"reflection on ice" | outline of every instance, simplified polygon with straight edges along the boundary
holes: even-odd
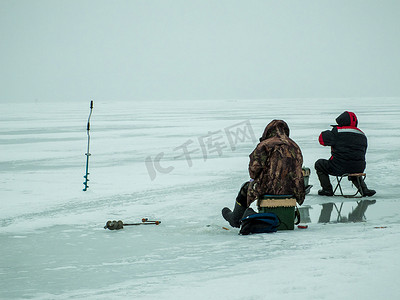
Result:
[[[338,222],[336,223],[355,222],[362,222],[367,221],[366,214],[367,208],[371,205],[375,204],[377,200],[359,200],[354,202],[344,201],[328,202],[316,205],[304,205],[299,208],[302,223],[311,223],[316,222],[321,223]],[[310,213],[310,209],[314,210],[319,211],[319,217],[312,220]]]

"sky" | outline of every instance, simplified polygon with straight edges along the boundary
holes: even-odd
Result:
[[[51,101],[125,100],[134,101],[156,100],[302,98],[363,97],[400,97],[400,1],[396,0],[339,0],[335,1],[315,0],[294,1],[258,0],[132,0],[128,1],[86,0],[55,1],[51,0],[0,0],[0,102]]]

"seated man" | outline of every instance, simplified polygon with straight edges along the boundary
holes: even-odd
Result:
[[[318,191],[319,195],[333,196],[333,190],[329,179],[329,175],[340,176],[344,174],[357,173],[362,173],[366,166],[365,155],[367,148],[367,136],[357,127],[358,121],[356,115],[352,112],[345,111],[336,118],[337,125],[332,125],[334,129],[321,132],[319,139],[319,143],[324,146],[331,146],[331,157],[329,160],[323,159],[316,160],[315,167],[322,189]],[[348,177],[364,196],[371,196],[377,193],[373,190],[369,190],[362,178],[359,184],[355,178]]]
[[[250,155],[249,172],[251,180],[243,184],[236,199],[235,206],[233,212],[227,207],[223,208],[222,213],[224,219],[228,221],[232,227],[240,227],[239,223],[247,207],[257,199],[266,194],[275,195],[293,195],[301,206],[305,197],[304,180],[302,170],[303,157],[300,148],[293,140],[289,138],[289,126],[282,120],[272,120],[266,127],[258,145]]]

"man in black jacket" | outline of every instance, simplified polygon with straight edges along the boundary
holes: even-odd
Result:
[[[337,125],[332,125],[334,129],[321,132],[319,139],[319,143],[324,146],[331,146],[331,157],[329,160],[323,159],[316,160],[315,167],[322,189],[318,191],[319,195],[333,196],[333,190],[329,179],[329,175],[338,176],[351,173],[362,173],[366,167],[365,156],[367,148],[367,139],[364,133],[357,127],[358,121],[356,115],[352,112],[345,111],[336,118]],[[364,196],[371,196],[377,193],[373,190],[369,190],[362,178],[359,185],[356,178],[348,177]]]

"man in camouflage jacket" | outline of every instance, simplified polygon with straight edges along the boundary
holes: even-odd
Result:
[[[286,122],[282,120],[272,120],[266,127],[258,145],[250,155],[249,172],[251,180],[243,184],[236,199],[235,207],[233,212],[227,207],[222,210],[223,217],[234,227],[240,227],[239,222],[246,208],[257,199],[266,194],[273,195],[293,195],[301,206],[305,197],[304,180],[302,170],[303,159],[301,151],[299,147],[293,140],[289,138],[289,128]]]
[[[260,197],[266,194],[273,195],[293,195],[301,206],[305,197],[305,190],[302,169],[303,159],[301,151],[299,147],[293,140],[289,138],[289,128],[286,122],[282,120],[274,120],[267,125],[258,145],[250,155],[249,174],[252,180],[249,185],[247,196],[247,206]]]

